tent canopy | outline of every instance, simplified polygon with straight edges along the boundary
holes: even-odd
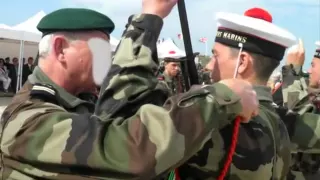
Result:
[[[0,24],[0,29],[11,29],[11,27],[7,25],[3,24]]]
[[[162,59],[165,58],[181,58],[186,56],[186,52],[177,47],[173,40],[170,38],[168,39],[167,39],[161,43],[157,45],[158,57]]]
[[[46,15],[44,12],[45,11],[40,11],[25,21],[16,25],[11,28],[13,29],[23,31],[31,32],[36,33],[39,35],[41,35],[41,32],[36,28],[38,23],[39,23],[42,18]]]

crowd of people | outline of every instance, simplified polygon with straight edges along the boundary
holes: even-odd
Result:
[[[0,58],[0,92],[9,93],[15,93],[17,89],[18,83],[19,69],[19,60],[17,57],[9,58],[11,57],[8,57],[4,58]],[[27,79],[29,75],[33,72],[34,66],[34,61],[33,57],[29,57],[26,62],[25,58],[23,58],[23,63],[22,72],[19,74],[22,74],[22,79],[21,77],[22,85],[23,85]]]

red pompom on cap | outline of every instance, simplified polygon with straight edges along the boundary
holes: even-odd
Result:
[[[259,8],[252,8],[250,9],[246,11],[245,11],[244,15],[250,17],[259,19],[264,20],[268,22],[272,23],[272,18],[271,14],[267,11],[263,9]]]

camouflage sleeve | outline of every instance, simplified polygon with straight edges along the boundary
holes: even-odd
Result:
[[[320,128],[320,114],[314,112],[315,106],[314,108],[312,104],[308,104],[298,111],[298,116],[297,116],[290,121],[295,122],[291,130],[294,129],[292,136],[291,134],[292,150],[295,152],[316,153],[320,153],[320,134],[319,136]]]
[[[287,65],[282,67],[282,90],[283,100],[284,104],[290,108],[298,101],[303,98],[308,94],[307,89],[307,85],[305,79],[302,75],[302,67],[300,66]]]
[[[162,106],[168,96],[169,92],[163,84],[159,83],[156,76],[159,63],[157,57],[157,51],[156,44],[164,21],[159,17],[155,15],[145,14],[131,16],[124,32],[120,43],[115,54],[110,72],[101,88],[100,97],[96,110],[96,114],[103,114],[111,118],[122,116],[123,117],[131,117],[138,109],[141,105],[148,103],[154,104]]]
[[[36,176],[40,173],[42,178],[68,179],[63,174],[47,173],[39,170],[52,167],[56,164],[67,166],[70,173],[86,174],[89,168],[91,173],[95,172],[105,177],[119,179],[150,179],[176,167],[187,160],[201,148],[206,141],[210,139],[212,132],[220,129],[231,122],[242,109],[239,99],[229,88],[222,84],[216,84],[193,89],[187,93],[169,98],[163,107],[150,104],[143,105],[134,115],[125,119],[120,117],[107,121],[107,117],[88,114],[73,114],[65,111],[57,105],[54,109],[52,104],[48,104],[24,106],[17,116],[11,118],[4,129],[1,144],[2,155],[13,159],[17,159],[21,162],[26,162],[39,169],[35,171],[30,169],[29,165],[23,165],[15,166],[19,171]]]

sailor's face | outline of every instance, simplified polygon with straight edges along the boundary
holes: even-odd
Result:
[[[208,66],[210,66],[207,68],[211,70],[211,77],[214,82],[217,82],[221,80],[226,79],[233,78],[234,71],[236,66],[236,58],[235,60],[233,56],[232,58],[230,51],[230,48],[220,43],[215,43],[212,50],[212,56],[211,61]]]
[[[179,63],[175,62],[170,62],[166,64],[165,67],[166,71],[170,74],[169,75],[173,77],[177,75],[179,71]]]
[[[320,59],[318,58],[313,58],[311,65],[311,66],[308,71],[309,75],[309,86],[315,88],[319,88],[320,86]]]

